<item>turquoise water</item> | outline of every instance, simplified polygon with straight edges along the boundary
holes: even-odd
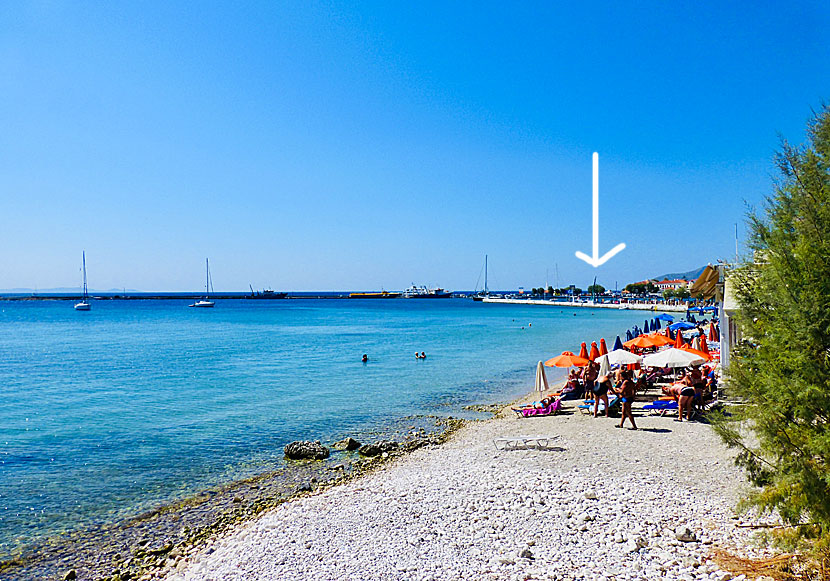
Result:
[[[201,489],[281,466],[283,444],[295,439],[320,439],[326,442],[367,432],[400,417],[417,414],[460,415],[465,404],[501,401],[532,390],[536,362],[604,336],[611,346],[616,335],[643,321],[641,312],[486,304],[463,300],[298,300],[274,301],[227,300],[218,302],[215,309],[186,309],[187,301],[96,301],[91,312],[75,312],[68,301],[0,302],[0,557],[63,530],[112,521],[187,496]],[[414,351],[426,351],[427,360],[415,360]]]

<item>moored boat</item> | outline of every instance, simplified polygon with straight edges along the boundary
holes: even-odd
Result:
[[[206,294],[204,299],[197,300],[196,302],[187,306],[192,307],[207,308],[211,308],[215,306],[215,302],[210,300],[210,291],[212,286],[212,282],[210,276],[209,266],[209,262],[206,257]]]
[[[350,293],[348,298],[358,298],[362,299],[367,298],[373,299],[380,298],[397,298],[401,297],[401,293],[398,293],[386,291],[380,292],[366,292]]]
[[[83,295],[82,300],[74,305],[74,309],[78,311],[91,311],[91,305],[89,302],[87,284],[87,277],[85,263],[85,250],[82,253],[83,282]]]
[[[405,290],[404,290],[402,294],[404,298],[449,298],[452,296],[452,292],[446,291],[440,287],[432,288],[428,288],[425,286],[417,286],[413,284],[412,286]]]

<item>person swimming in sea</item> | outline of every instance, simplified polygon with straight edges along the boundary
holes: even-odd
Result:
[[[365,363],[369,362],[368,361],[368,356],[367,354],[363,354],[362,358],[362,362]]]

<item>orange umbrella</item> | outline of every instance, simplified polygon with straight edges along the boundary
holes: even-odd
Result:
[[[687,352],[691,353],[705,359],[707,361],[712,361],[712,356],[708,353],[701,350],[692,349],[688,344],[684,344],[680,349]]]
[[[595,361],[600,355],[600,354],[596,341],[592,342],[588,358],[592,361]]]
[[[658,346],[658,343],[651,337],[647,335],[641,335],[629,341],[623,343],[624,347],[630,349],[634,347],[639,348],[652,348]]]
[[[657,346],[670,345],[675,343],[664,335],[660,333],[655,333],[648,336]]]
[[[600,356],[608,354],[608,351],[606,343],[604,338],[600,338],[599,354]]]
[[[589,357],[587,347],[585,342],[582,342],[579,354],[579,358],[580,357],[584,359],[589,359]]]
[[[709,351],[707,341],[705,335],[701,334],[700,339],[700,351],[709,354]]]
[[[575,355],[569,351],[565,351],[559,356],[550,359],[544,363],[545,366],[554,367],[568,367],[575,366],[582,367],[588,365],[589,361],[587,358],[580,357]]]
[[[709,338],[708,336],[709,341],[716,342],[719,340],[718,331],[716,324],[713,321],[710,325],[709,332]]]
[[[687,344],[683,340],[682,330],[678,328],[677,332],[676,339],[674,344],[675,348],[680,348]]]
[[[665,336],[670,339],[671,339],[672,335],[671,336],[671,331],[668,325],[667,324],[665,331]]]

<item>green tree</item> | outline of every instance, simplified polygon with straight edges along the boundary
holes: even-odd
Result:
[[[625,288],[625,290],[631,293],[639,295],[645,295],[649,293],[656,292],[660,289],[657,286],[650,282],[646,283],[634,283],[628,284]]]
[[[674,295],[676,298],[681,299],[689,298],[691,296],[690,292],[687,288],[683,287],[675,290]]]
[[[663,298],[667,300],[671,299],[675,297],[675,293],[674,289],[665,289],[662,293]]]
[[[778,539],[792,546],[808,541],[827,567],[830,544],[830,108],[824,106],[808,124],[808,146],[796,147],[784,142],[776,160],[780,175],[772,194],[768,196],[762,213],[749,213],[748,222],[754,259],[731,273],[740,307],[738,322],[744,338],[733,352],[726,387],[746,405],[734,408],[733,416],[717,421],[716,428],[727,444],[740,449],[737,462],[745,468],[751,482],[761,488],[746,500],[763,511],[775,510],[790,527]]]
[[[588,286],[587,291],[589,293],[601,294],[605,292],[606,288],[599,284],[592,285],[594,284]]]

